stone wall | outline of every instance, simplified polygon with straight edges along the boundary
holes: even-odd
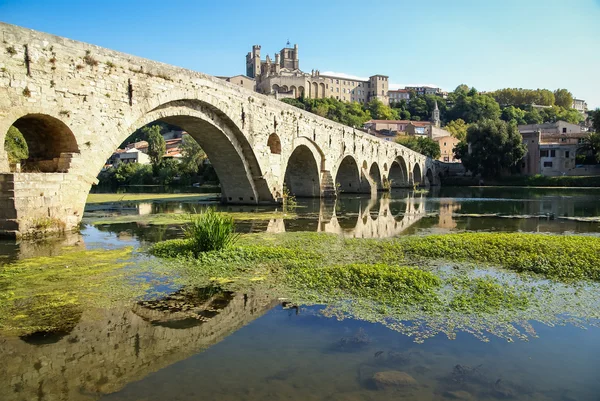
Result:
[[[214,77],[71,40],[1,23],[0,32],[4,41],[0,54],[0,173],[9,171],[8,160],[3,147],[5,134],[13,123],[27,134],[27,140],[53,144],[53,155],[39,155],[53,161],[57,153],[75,153],[82,163],[70,163],[68,174],[79,177],[80,184],[73,186],[82,193],[63,197],[73,204],[64,212],[82,210],[87,192],[106,161],[127,136],[142,126],[159,119],[182,127],[204,148],[222,182],[222,195],[225,202],[251,204],[276,202],[282,194],[289,157],[299,145],[309,147],[320,170],[317,185],[320,197],[333,193],[325,180],[335,176],[343,155],[350,154],[355,160],[357,166],[378,164],[383,180],[388,173],[383,165],[390,166],[395,159],[402,157],[411,173],[417,163],[424,178],[427,170],[436,168],[430,159],[397,144],[384,141],[354,129],[303,111],[276,100]],[[273,132],[280,138],[281,151],[275,159],[266,141]],[[28,213],[27,209],[18,210],[18,224]],[[35,202],[27,201],[16,205],[20,209]],[[72,226],[68,218],[64,215],[66,227]],[[405,185],[411,185],[413,177],[408,177]]]

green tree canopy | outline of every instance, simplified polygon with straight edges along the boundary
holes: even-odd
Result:
[[[588,134],[584,139],[583,143],[581,145],[578,150],[579,151],[588,155],[590,159],[594,160],[596,163],[600,163],[600,132],[594,132]]]
[[[573,97],[571,93],[566,89],[558,89],[554,91],[555,103],[555,105],[559,106],[565,109],[571,109],[573,105]]]
[[[197,174],[201,166],[206,158],[207,158],[205,153],[197,142],[189,135],[184,135],[182,140],[181,151],[182,155],[181,162],[181,171],[186,173],[193,174]]]
[[[148,143],[148,155],[151,161],[151,164],[155,167],[159,165],[166,151],[166,144],[164,139],[161,133],[161,129],[159,125],[154,125],[149,127],[146,134]]]
[[[372,119],[379,120],[398,120],[399,116],[396,110],[391,108],[392,107],[387,106],[377,99],[372,99],[367,105],[367,109],[370,114]]]
[[[600,108],[597,108],[597,109],[593,111],[589,111],[588,114],[591,120],[592,124],[592,130],[597,133],[600,133]]]
[[[8,157],[10,164],[18,163],[28,158],[29,156],[28,146],[26,141],[21,132],[15,127],[10,126],[5,137],[4,149],[6,150]]]
[[[494,98],[486,94],[480,94],[473,90],[466,94],[461,92],[456,95],[453,106],[448,112],[449,118],[453,120],[461,119],[468,123],[476,122],[485,119],[496,119],[500,117],[501,113],[499,104],[494,99]]]
[[[470,126],[467,131],[466,141],[460,143],[455,149],[455,154],[465,167],[474,174],[480,174],[485,178],[496,177],[506,170],[515,167],[525,154],[527,149],[522,142],[522,137],[515,124],[507,123],[501,120],[491,120],[487,119],[476,123]]]
[[[466,124],[465,121],[460,118],[452,121],[445,126],[444,129],[451,133],[453,136],[463,142],[466,138],[466,135],[469,124]]]
[[[396,142],[408,148],[434,159],[438,159],[441,155],[439,143],[427,137],[404,136],[396,137]]]
[[[517,124],[526,124],[526,118],[525,120],[526,112],[519,108],[513,106],[509,106],[502,109],[501,119],[507,122],[514,122]]]
[[[503,88],[490,93],[501,106],[521,106],[534,104],[548,106],[554,105],[555,101],[555,96],[550,90],[544,89],[534,89],[536,90],[517,88]]]

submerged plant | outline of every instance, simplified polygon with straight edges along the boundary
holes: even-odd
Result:
[[[192,251],[196,256],[203,252],[218,250],[224,249],[235,243],[239,239],[239,234],[235,232],[234,220],[231,216],[219,213],[212,208],[209,208],[197,215],[192,216],[190,224],[185,227],[186,236],[191,240]]]

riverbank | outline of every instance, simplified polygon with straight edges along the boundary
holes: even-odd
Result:
[[[559,187],[564,188],[573,187],[577,188],[592,187],[600,187],[600,176],[548,176],[536,175],[534,176],[512,176],[495,179],[483,180],[483,186],[496,186],[545,187]],[[482,186],[479,178],[473,177],[442,177],[442,186]]]

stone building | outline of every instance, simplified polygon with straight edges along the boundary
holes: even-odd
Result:
[[[228,82],[236,84],[253,91],[256,89],[256,83],[254,79],[244,75],[235,75],[237,76],[229,77],[218,77]]]
[[[438,160],[448,163],[457,163],[461,161],[455,158],[453,148],[459,143],[458,139],[450,135],[445,136],[435,137],[432,139],[439,144],[441,156]]]
[[[570,124],[560,120],[559,122],[547,124],[540,124],[538,130],[531,130],[531,125],[525,126],[519,126],[523,138],[523,142],[527,147],[527,152],[521,162],[521,173],[527,175],[534,175],[539,174],[548,176],[567,175],[587,175],[598,174],[595,172],[588,172],[584,173],[576,166],[576,159],[577,151],[580,145],[587,133],[583,132],[577,124]]]
[[[388,93],[389,100],[390,104],[397,103],[401,102],[403,100],[407,102],[410,100],[410,93],[408,90],[404,89],[399,89],[397,90],[389,90]]]
[[[286,47],[276,54],[273,61],[268,54],[263,61],[260,54],[261,45],[254,45],[251,52],[246,55],[246,75],[256,81],[256,92],[267,94],[278,94],[277,98],[288,97],[299,97],[303,94],[307,98],[327,98],[331,97],[342,101],[366,103],[376,98],[385,104],[389,104],[389,77],[384,75],[374,75],[366,79],[343,76],[321,74],[319,70],[312,70],[310,74],[303,72],[299,66],[299,58],[298,47],[295,43],[294,47]]]

